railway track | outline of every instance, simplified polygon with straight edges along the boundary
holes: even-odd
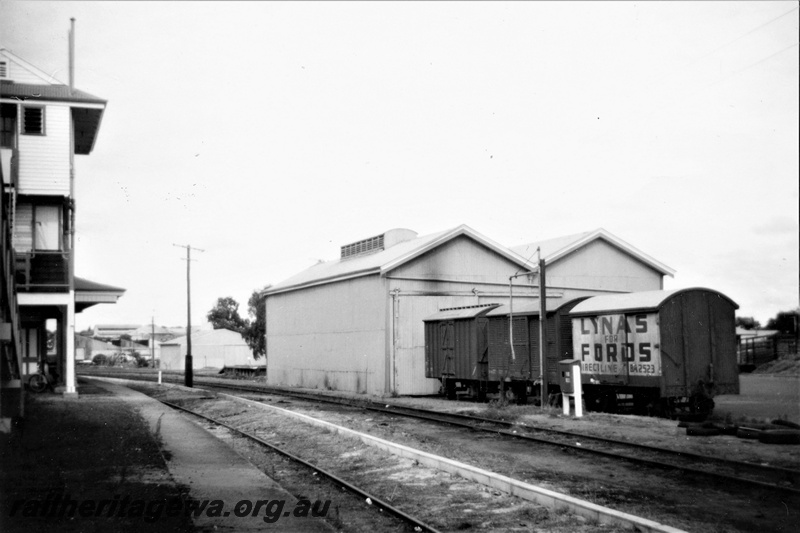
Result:
[[[228,394],[213,395],[193,394],[188,391],[162,388],[154,392],[156,397],[164,395],[175,398],[174,402],[160,399],[164,404],[243,437],[306,466],[312,475],[323,474],[336,486],[352,492],[358,500],[351,504],[341,503],[346,508],[367,502],[381,514],[388,513],[402,521],[408,531],[436,531],[437,527],[449,530],[469,529],[477,525],[483,530],[498,531],[529,531],[529,519],[546,530],[588,533],[624,530],[632,530],[650,533],[687,533],[681,529],[628,513],[614,510],[566,495],[542,489],[484,470],[422,452],[403,453],[389,452],[394,459],[389,459],[374,450],[368,454],[377,454],[370,464],[359,465],[358,470],[373,479],[360,479],[375,490],[365,489],[329,470],[322,469],[242,428],[247,426],[257,432],[268,432],[270,440],[289,441],[287,445],[305,449],[298,454],[317,457],[324,462],[340,453],[332,434],[346,435],[359,433],[344,427],[332,431],[336,426],[324,420]],[[375,483],[386,485],[386,475],[398,469],[398,461],[402,462],[403,506],[416,511],[413,516],[373,494],[383,493]],[[380,526],[375,529],[353,528],[350,523],[340,522],[335,526],[350,531],[390,531]],[[355,475],[352,470],[337,464],[332,468],[349,479]],[[346,439],[346,455],[357,454],[352,443],[363,439]],[[434,474],[417,472],[410,478],[405,474],[409,469],[438,471]],[[297,416],[314,422],[297,424]],[[186,402],[203,412],[177,404]],[[450,516],[443,517],[440,511],[446,507]],[[283,425],[276,425],[276,418],[283,420]],[[299,443],[295,431],[302,434]],[[309,434],[317,432],[316,439]],[[263,470],[269,475],[268,467]]]
[[[329,480],[337,486],[348,491],[363,504],[366,500],[376,513],[386,513],[391,515],[410,527],[408,529],[417,532],[425,531],[433,533],[438,533],[438,530],[424,521],[405,512],[388,502],[351,483],[331,472],[307,461],[298,456],[255,435],[222,421],[185,407],[163,400],[159,400],[173,409],[179,410],[223,428],[273,452],[277,453],[306,468],[311,476],[320,475]]]
[[[284,396],[311,402],[332,404],[344,407],[371,411],[388,416],[408,417],[439,424],[446,424],[474,431],[489,433],[538,445],[554,446],[581,454],[589,454],[627,462],[646,467],[682,473],[712,479],[720,483],[753,488],[796,496],[800,495],[800,471],[748,462],[734,461],[719,457],[690,453],[575,432],[519,424],[500,420],[407,407],[385,402],[356,401],[304,392],[290,391],[262,386],[237,383],[226,384],[215,380],[196,378],[194,383],[206,387],[251,394],[267,394]],[[140,374],[121,375],[114,372],[114,377],[142,379]],[[180,379],[169,379],[176,383]]]

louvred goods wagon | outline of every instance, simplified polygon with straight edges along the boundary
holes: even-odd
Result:
[[[502,390],[507,399],[526,404],[528,396],[539,397],[542,380],[540,363],[539,300],[514,302],[512,306],[503,305],[488,312],[488,376],[492,392],[498,392],[499,384],[503,383]],[[577,304],[586,298],[571,299],[565,302],[559,299],[548,299],[546,303],[545,341],[545,356],[547,380],[549,387],[557,386],[559,382],[558,369],[558,360],[573,358],[573,345],[571,339],[572,326],[569,313]],[[513,349],[508,340],[513,336]],[[513,322],[510,328],[509,319]]]
[[[538,396],[542,380],[539,363],[539,301],[515,301],[513,306],[493,304],[485,306],[445,309],[425,318],[426,377],[441,380],[440,392],[452,399],[463,396],[482,401],[489,394],[502,394],[509,400],[524,404],[530,395]],[[585,297],[564,302],[560,299],[547,299],[547,332],[546,355],[549,383],[559,384],[557,361],[572,357],[571,322],[568,312]],[[513,353],[508,340],[513,333]],[[509,328],[509,312],[512,316],[513,328]]]
[[[720,292],[703,288],[692,288],[669,291],[653,291],[592,297],[578,304],[571,310],[574,357],[581,361],[581,372],[587,409],[609,411],[617,410],[619,401],[631,402],[635,412],[647,412],[669,416],[684,412],[703,414],[710,412],[714,407],[713,396],[721,394],[738,394],[739,386],[735,334],[735,311],[739,306]]]
[[[485,316],[490,310],[497,308],[498,304],[483,305],[444,309],[424,319],[425,335],[425,347],[426,377],[441,380],[440,392],[452,400],[462,393],[481,398],[485,397],[485,385],[488,379],[488,349],[487,330],[488,320]]]

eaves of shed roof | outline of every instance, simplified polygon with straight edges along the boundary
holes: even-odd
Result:
[[[265,290],[262,294],[269,295],[370,275],[383,275],[460,236],[466,236],[479,243],[525,269],[529,269],[531,265],[507,248],[489,239],[466,225],[462,225],[452,229],[423,236],[396,244],[387,249],[374,253],[332,261],[319,263]]]
[[[552,264],[594,241],[600,239],[609,243],[659,272],[674,278],[675,270],[660,262],[602,228],[596,230],[570,235],[552,239],[530,243],[523,245],[512,247],[513,251],[529,261],[534,257],[537,247],[540,248],[540,253],[546,264]]]
[[[596,296],[590,298],[580,303],[569,313],[573,316],[583,316],[599,314],[641,312],[655,311],[662,307],[667,301],[681,293],[692,291],[704,291],[728,300],[738,310],[738,305],[725,295],[713,289],[699,288],[683,288],[663,291],[659,290]]]

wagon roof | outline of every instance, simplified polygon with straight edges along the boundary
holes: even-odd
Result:
[[[648,311],[654,311],[659,309],[672,298],[682,293],[698,291],[706,292],[728,300],[738,310],[738,305],[725,295],[715,290],[704,288],[686,288],[661,291],[661,290],[598,296],[592,297],[580,303],[570,312],[571,316],[619,312]]]
[[[480,316],[497,307],[500,304],[489,304],[485,305],[480,305],[447,309],[439,311],[423,319],[424,322],[433,321],[459,319],[474,318]]]
[[[519,303],[515,297],[513,307],[506,304],[499,306],[488,313],[487,316],[504,316],[509,314],[509,311],[513,311],[513,315],[540,315],[540,304],[538,299],[534,300],[519,300]],[[565,305],[575,301],[575,299],[565,300],[562,298],[546,298],[546,313],[555,312]]]

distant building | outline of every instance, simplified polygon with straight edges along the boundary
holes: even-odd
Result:
[[[742,371],[751,371],[761,365],[787,355],[798,353],[798,340],[796,331],[783,332],[779,330],[751,329],[736,328],[737,346],[737,357],[739,366]]]
[[[118,340],[125,335],[135,342],[147,344],[151,338],[155,338],[157,343],[171,340],[186,334],[186,327],[173,327],[155,326],[148,324],[143,325],[137,324],[99,324],[94,327],[93,337],[97,339],[110,340]],[[192,332],[198,332],[203,330],[201,326],[192,326]]]
[[[117,340],[124,335],[132,336],[141,326],[137,324],[102,324],[94,326],[94,333],[93,337],[96,339]]]
[[[216,329],[193,333],[191,337],[193,362],[193,368],[215,368],[220,369],[226,366],[249,365],[257,364],[253,357],[251,349],[240,333],[224,329]],[[161,351],[160,368],[172,370],[184,370],[188,345],[186,337],[181,337],[161,344]]]

